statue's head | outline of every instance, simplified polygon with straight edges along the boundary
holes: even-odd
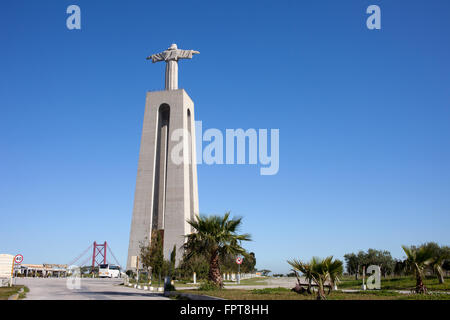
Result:
[[[168,49],[169,50],[177,50],[178,49],[176,44],[172,44]]]

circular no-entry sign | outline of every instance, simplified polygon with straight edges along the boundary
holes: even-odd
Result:
[[[238,264],[242,264],[243,260],[243,258],[241,257],[237,257],[236,260],[237,265]]]
[[[17,254],[14,258],[14,262],[17,264],[18,264],[22,263],[23,259],[23,256],[21,254]]]

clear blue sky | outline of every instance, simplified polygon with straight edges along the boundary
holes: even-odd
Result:
[[[203,120],[203,128],[280,128],[280,172],[274,176],[260,176],[258,165],[198,166],[200,210],[204,214],[230,212],[244,216],[243,231],[252,233],[254,241],[245,246],[257,256],[257,267],[287,273],[286,259],[333,255],[340,257],[349,252],[371,248],[390,250],[394,257],[402,258],[401,245],[433,241],[448,245],[450,241],[450,1],[353,0],[349,1],[146,1],[30,1],[2,0],[0,15],[0,225],[0,252],[23,253],[26,263],[67,263],[92,242],[107,240],[123,265],[126,260],[146,91],[163,89],[164,63],[151,64],[144,57],[165,49],[174,41],[181,48],[199,50],[202,54],[180,64],[180,86],[186,89],[196,104],[196,119]],[[366,28],[366,8],[372,4],[380,5],[382,12],[382,30],[372,32]],[[82,30],[66,29],[66,7],[71,4],[80,5],[82,13]]]

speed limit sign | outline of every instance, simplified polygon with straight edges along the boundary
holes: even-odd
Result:
[[[14,262],[17,264],[21,264],[23,261],[23,256],[21,254],[17,254],[14,258]]]
[[[238,257],[236,258],[236,262],[238,265],[242,264],[243,260],[243,258],[242,257]]]

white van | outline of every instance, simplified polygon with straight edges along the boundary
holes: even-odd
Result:
[[[99,267],[99,277],[102,278],[120,278],[121,275],[120,268],[119,266],[108,264],[101,264]]]

